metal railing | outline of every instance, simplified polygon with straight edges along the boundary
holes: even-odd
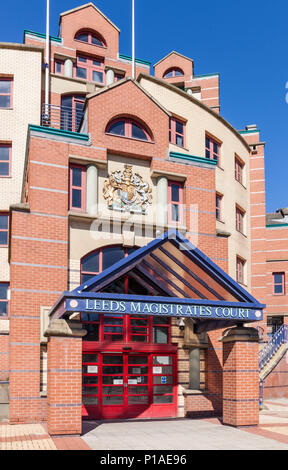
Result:
[[[259,370],[261,371],[265,366],[273,357],[279,349],[283,344],[288,342],[288,325],[285,325],[285,324],[280,327],[267,344],[259,353]]]
[[[83,112],[79,110],[68,107],[43,104],[42,107],[41,122],[41,126],[64,130],[72,132],[79,132],[79,127],[83,116]]]
[[[259,371],[261,371],[269,362],[274,356],[282,345],[288,342],[288,325],[285,324],[280,327],[269,341],[265,347],[259,352]],[[264,396],[264,385],[263,380],[260,380],[259,385],[259,403],[262,407]]]

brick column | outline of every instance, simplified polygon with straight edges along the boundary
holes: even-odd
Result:
[[[223,424],[227,424],[233,426],[246,426],[259,424],[259,374],[258,351],[258,331],[253,328],[237,327],[225,331],[222,338],[223,346]]]
[[[48,337],[47,392],[47,400],[48,410],[47,414],[48,430],[49,434],[54,435],[74,434],[78,435],[81,434],[82,426],[81,407],[82,409],[82,337],[86,335],[86,331],[81,329],[81,324],[74,323],[63,320],[54,320],[50,324],[44,335]]]

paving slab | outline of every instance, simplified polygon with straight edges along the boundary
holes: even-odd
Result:
[[[227,426],[222,425],[219,421],[215,420],[173,419],[175,420],[132,420],[108,422],[84,422],[82,439],[94,450],[199,450],[288,450],[288,442],[279,442],[279,440],[272,438],[268,438],[258,433],[257,428],[253,428],[253,433],[246,429],[237,429]],[[278,435],[271,433],[273,437]]]

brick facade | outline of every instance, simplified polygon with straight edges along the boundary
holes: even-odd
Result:
[[[117,213],[100,204],[95,219],[88,213],[71,211],[69,205],[69,165],[95,165],[98,171],[97,190],[98,201],[103,202],[103,182],[109,175],[110,167],[119,168],[129,161],[138,172],[144,171],[153,194],[153,214],[144,220],[152,227],[150,236],[134,234],[135,245],[142,246],[157,236],[157,182],[160,174],[170,181],[179,181],[183,184],[184,204],[184,221],[181,229],[188,239],[225,271],[235,278],[235,252],[244,252],[250,267],[250,240],[252,252],[252,294],[261,301],[267,301],[267,288],[261,283],[266,274],[266,241],[261,240],[266,228],[265,215],[264,146],[257,140],[257,155],[248,147],[255,144],[255,136],[238,134],[219,114],[219,78],[217,74],[212,76],[194,76],[193,61],[174,52],[155,65],[156,86],[145,83],[145,74],[149,73],[149,65],[137,61],[136,74],[143,76],[137,81],[131,80],[131,60],[119,55],[119,30],[92,3],[61,15],[61,37],[51,39],[51,105],[60,106],[62,97],[69,93],[86,95],[87,127],[84,132],[73,133],[60,128],[29,127],[27,143],[27,158],[25,162],[23,195],[10,208],[10,235],[9,254],[11,299],[10,304],[10,336],[0,334],[0,381],[7,379],[6,371],[10,370],[10,423],[48,421],[49,433],[54,434],[81,434],[81,368],[82,336],[49,335],[48,346],[40,339],[42,325],[41,312],[54,304],[62,293],[80,284],[81,257],[108,244],[107,239],[93,240],[91,226],[94,219],[101,224],[112,212],[120,231],[110,244],[126,241],[122,221]],[[222,330],[211,331],[203,338],[194,334],[191,325],[181,332],[177,320],[172,319],[171,342],[177,349],[177,416],[225,415],[226,422],[233,425],[256,424],[256,374],[251,380],[245,364],[250,360],[254,372],[258,359],[256,343],[221,344]],[[234,221],[226,211],[226,223],[222,226],[216,220],[215,202],[216,192],[222,184],[220,173],[234,175],[230,156],[239,153],[248,166],[247,188],[241,188],[241,197],[247,205],[247,216],[250,228],[246,237],[235,237]],[[80,53],[103,58],[105,70],[112,69],[125,75],[125,79],[109,85],[88,83],[84,80],[52,73],[55,59],[74,61]],[[106,133],[108,123],[113,119],[122,117],[135,120],[149,131],[151,142]],[[182,116],[193,131],[188,148],[173,147],[169,141],[169,120],[171,115]],[[201,89],[201,98],[188,100],[187,95],[176,92],[177,79],[167,79],[164,87],[163,72],[172,67],[181,67],[184,72],[184,88]],[[205,158],[205,132],[219,137],[222,143],[221,168]],[[76,32],[88,27],[102,36],[107,46],[103,47],[83,43],[74,39]],[[199,390],[190,390],[190,368],[189,355],[193,348],[199,348]],[[246,378],[254,401],[245,416],[241,405],[234,406],[233,401],[239,393],[246,394],[242,386]],[[44,39],[35,33],[25,35],[25,45],[45,47]],[[141,221],[141,216],[133,214],[131,233]],[[229,369],[233,369],[233,388],[227,389]],[[230,199],[230,190],[225,194],[228,207]],[[47,375],[44,363],[48,351]],[[246,370],[240,381],[238,371]],[[173,152],[180,155],[173,159]],[[48,398],[45,393],[46,379]]]

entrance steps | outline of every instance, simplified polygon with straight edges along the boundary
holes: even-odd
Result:
[[[279,330],[275,333],[271,339],[259,353],[259,376],[260,382],[263,382],[271,372],[277,365],[287,351],[288,349],[288,325],[282,325]]]

